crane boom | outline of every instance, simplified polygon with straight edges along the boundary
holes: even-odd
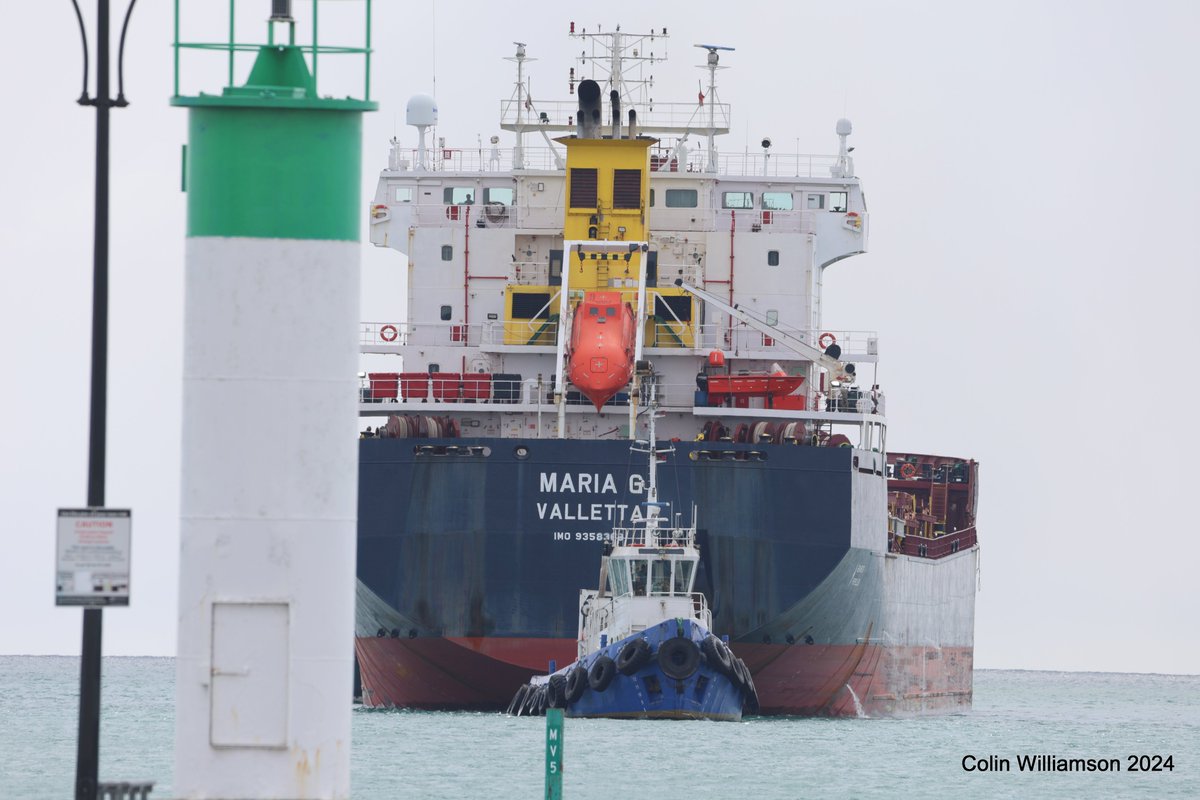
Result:
[[[845,364],[799,338],[765,322],[735,305],[731,305],[709,292],[688,283],[678,278],[675,284],[698,298],[779,342],[802,357],[829,370],[833,375],[853,379],[853,372],[847,373]]]

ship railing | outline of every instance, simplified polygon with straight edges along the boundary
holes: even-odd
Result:
[[[938,559],[968,549],[977,544],[977,533],[975,525],[958,530],[947,532],[937,532],[933,536],[919,535],[911,530],[905,533],[894,531],[889,532],[888,541],[888,551],[894,553],[932,559]]]
[[[710,126],[720,133],[728,133],[731,117],[731,105],[724,103],[709,104],[664,102],[651,105],[635,105],[639,133],[650,135],[661,133],[706,132]],[[525,106],[514,98],[501,101],[500,117],[502,130],[515,130],[519,125],[528,133],[534,133],[544,125],[548,131],[558,135],[575,133],[578,114],[578,101],[538,101],[535,106]],[[604,135],[610,133],[611,124],[607,122],[601,127]],[[623,118],[623,135],[625,122]]]
[[[449,204],[442,202],[398,202],[390,206],[387,212],[373,218],[373,222],[385,221],[394,215],[404,224],[427,228],[438,227],[504,228],[543,228],[562,229],[563,211],[560,205],[523,202],[517,205],[494,203]],[[728,230],[730,213],[735,213],[738,230],[763,231],[782,233],[816,233],[820,214],[827,213],[808,210],[744,209],[729,209],[710,206],[683,208],[654,205],[649,210],[648,223],[653,231],[676,232]]]
[[[657,548],[678,547],[695,547],[695,528],[679,527],[664,527],[649,531],[643,527],[615,527],[612,532],[611,540],[615,547],[653,547]]]
[[[779,360],[795,360],[798,356],[775,337],[740,323],[732,327],[727,323],[707,323],[696,328],[695,349],[703,351],[719,350],[736,352],[743,355],[747,352],[761,351],[760,356],[766,359],[776,353]],[[873,331],[852,331],[805,329],[776,325],[777,330],[823,351],[831,343],[836,342],[842,349],[842,361],[858,358],[867,361],[878,355],[878,334]],[[656,330],[647,346],[670,347],[671,336],[670,325],[665,325],[661,331]]]
[[[400,348],[410,346],[428,346],[449,345],[462,347],[471,346],[479,346],[483,339],[483,324],[439,323],[428,323],[361,322],[360,326],[359,343],[361,349],[378,348]]]
[[[820,426],[825,423],[855,425],[862,422],[861,415],[873,413],[868,389],[840,387],[823,393],[804,388],[795,394],[783,396],[737,396],[726,393],[701,391],[693,381],[685,384],[657,383],[657,394],[661,409],[674,413],[694,412],[700,416],[719,419],[724,412],[728,417],[775,419],[788,421],[813,420],[796,431],[794,438],[808,440],[821,434]],[[432,402],[443,404],[493,404],[511,407],[496,410],[510,410],[513,405],[546,409],[555,407],[553,383],[548,376],[543,378],[468,372],[372,372],[362,374],[359,390],[361,402],[420,406]],[[568,386],[566,406],[586,412],[592,410],[591,402],[572,386]],[[628,390],[618,393],[605,404],[605,412],[627,409],[632,401]],[[739,420],[725,419],[730,436],[734,436]],[[718,450],[704,457],[720,459],[724,454]],[[758,439],[746,439],[744,443],[757,443]]]
[[[793,153],[778,153],[765,157],[761,152],[723,153],[717,153],[717,170],[714,177],[735,177],[808,178],[829,179],[838,161],[837,155]],[[511,173],[515,168],[515,148],[485,146],[432,148],[427,151],[425,169],[431,172],[493,173]],[[704,150],[692,147],[681,161],[671,148],[663,148],[651,153],[651,173],[664,175],[686,173],[702,178],[708,171],[708,156]],[[565,148],[526,146],[521,151],[523,170],[551,172],[559,171],[558,160],[565,159]],[[413,148],[404,152],[398,160],[396,173],[412,172],[418,164],[418,152]],[[532,126],[529,132],[537,132]]]
[[[475,228],[511,228],[521,226],[520,215],[517,207],[495,202],[489,203],[454,204],[438,203],[404,203],[397,206],[398,211],[406,211],[410,216],[408,223],[421,227],[460,227],[469,226]],[[561,209],[559,215],[561,225]]]

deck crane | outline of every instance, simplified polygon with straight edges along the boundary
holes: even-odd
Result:
[[[855,382],[855,368],[853,364],[847,364],[839,360],[840,349],[835,343],[823,351],[742,309],[737,305],[732,305],[710,293],[678,278],[674,284],[707,303],[770,337],[815,365],[828,370],[832,380],[850,384]]]

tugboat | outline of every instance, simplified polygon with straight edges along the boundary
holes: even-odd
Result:
[[[569,717],[702,719],[740,721],[744,710],[757,711],[757,693],[748,668],[712,630],[711,612],[704,594],[693,590],[700,556],[694,508],[691,526],[681,526],[669,503],[658,501],[657,465],[675,448],[659,448],[655,436],[655,418],[659,413],[652,374],[642,384],[648,396],[649,438],[635,443],[630,450],[650,455],[646,501],[640,505],[641,517],[629,527],[618,525],[611,532],[601,559],[599,589],[580,590],[577,661],[547,676],[537,676],[517,690],[507,710],[513,714],[541,714],[549,707],[564,708]]]

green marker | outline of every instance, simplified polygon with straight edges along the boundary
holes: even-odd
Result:
[[[545,796],[546,800],[561,800],[562,796],[563,752],[563,710],[558,708],[551,708],[546,710],[546,757]]]

